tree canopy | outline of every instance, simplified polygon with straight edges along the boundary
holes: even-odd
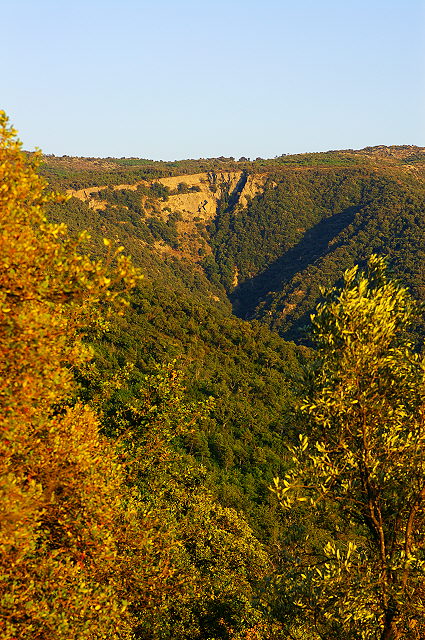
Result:
[[[298,552],[289,573],[285,596],[295,603],[313,637],[394,640],[398,638],[419,638],[424,636],[425,488],[425,434],[424,429],[425,389],[425,363],[422,355],[415,352],[407,332],[420,310],[406,289],[388,277],[384,259],[373,255],[364,274],[356,267],[345,272],[343,286],[331,289],[312,318],[321,366],[315,374],[312,394],[301,408],[310,419],[308,432],[299,436],[299,445],[291,449],[292,467],[281,481],[276,479],[274,489],[286,511],[298,510],[309,523],[298,543]]]

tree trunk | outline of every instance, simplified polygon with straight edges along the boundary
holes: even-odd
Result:
[[[391,610],[387,610],[385,614],[384,627],[381,637],[381,640],[396,640],[400,637],[400,633],[396,625],[396,617],[395,612]]]

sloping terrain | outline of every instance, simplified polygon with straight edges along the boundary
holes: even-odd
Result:
[[[108,332],[95,342],[98,378],[116,375],[127,362],[134,366],[124,388],[112,395],[103,409],[106,422],[137,396],[144,374],[154,371],[157,363],[175,361],[184,374],[187,397],[197,400],[215,399],[215,405],[208,420],[181,443],[182,449],[206,466],[208,485],[223,505],[243,510],[253,527],[265,541],[277,535],[274,501],[267,488],[282,466],[284,442],[295,434],[294,399],[302,377],[301,362],[308,357],[308,351],[288,343],[259,323],[249,323],[234,316],[225,289],[218,278],[208,278],[202,262],[213,255],[206,226],[210,222],[206,214],[189,219],[189,206],[207,198],[218,208],[221,198],[238,195],[245,185],[240,174],[212,176],[201,174],[188,178],[183,188],[169,178],[155,184],[168,191],[143,183],[142,189],[130,190],[126,188],[91,190],[75,195],[64,205],[51,205],[49,215],[52,220],[66,222],[72,235],[88,228],[91,236],[86,248],[90,253],[101,256],[104,252],[103,236],[111,238],[124,247],[145,275],[142,285],[134,294],[127,315],[112,320]],[[203,256],[194,251],[195,241],[205,247]],[[203,191],[189,190],[198,185]],[[180,226],[186,221],[190,228]]]
[[[321,287],[333,284],[347,267],[364,260],[373,252],[387,255],[395,272],[412,290],[419,299],[423,299],[425,290],[423,258],[424,237],[425,149],[403,146],[288,156],[252,162],[224,158],[166,163],[137,160],[47,158],[43,173],[55,183],[66,187],[72,197],[67,210],[79,208],[78,200],[91,209],[84,217],[86,224],[118,237],[141,264],[156,258],[181,260],[187,270],[189,263],[201,279],[206,275],[215,296],[225,303],[230,298],[235,314],[245,319],[257,318],[290,338],[301,339],[301,330],[318,299]],[[119,178],[133,177],[138,170],[140,179],[116,183]],[[82,188],[72,188],[73,184],[86,182],[90,176],[91,184]]]
[[[323,288],[334,284],[347,268],[376,252],[386,255],[397,277],[407,283],[418,300],[425,300],[425,149],[406,147],[381,147],[362,150],[291,156],[253,162],[218,159],[169,163],[130,160],[58,159],[47,158],[43,171],[54,186],[68,192],[70,199],[64,204],[50,206],[49,217],[55,221],[66,222],[72,235],[87,229],[92,234],[85,250],[96,256],[105,255],[104,236],[123,246],[144,273],[143,283],[133,295],[127,315],[110,319],[109,329],[101,336],[93,336],[96,358],[87,378],[80,377],[81,393],[87,401],[102,395],[104,380],[113,381],[126,373],[125,383],[101,400],[104,432],[113,433],[115,421],[136,403],[146,374],[155,374],[157,363],[171,363],[183,373],[186,400],[214,401],[207,417],[174,443],[183,459],[197,462],[204,483],[221,505],[243,513],[258,539],[266,543],[272,565],[278,568],[285,551],[281,546],[287,524],[269,488],[273,478],[287,469],[287,448],[306,427],[296,407],[308,388],[312,357],[305,326]],[[416,327],[416,336],[424,337],[423,327]]]

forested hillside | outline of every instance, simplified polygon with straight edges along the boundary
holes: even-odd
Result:
[[[393,271],[421,301],[425,296],[423,260],[424,231],[425,153],[420,147],[371,147],[363,150],[284,156],[271,160],[239,161],[224,158],[166,163],[114,160],[47,158],[43,170],[53,183],[67,188],[74,197],[68,204],[70,222],[81,217],[98,228],[109,229],[132,244],[132,253],[139,253],[139,260],[147,259],[146,254],[175,259],[181,264],[199,265],[195,272],[206,277],[222,302],[232,302],[233,313],[244,319],[258,319],[287,338],[305,341],[309,315],[320,297],[320,289],[337,281],[344,269],[366,260],[371,253],[389,256]],[[111,180],[98,167],[102,162],[115,171],[115,188],[97,188]],[[138,181],[130,183],[137,167],[145,167],[137,175]],[[85,182],[86,189],[77,189],[91,172],[91,182]],[[81,212],[84,204],[90,207],[90,216]],[[158,178],[151,179],[149,172],[156,170]],[[140,251],[148,244],[154,251]],[[80,214],[70,211],[80,207]]]
[[[37,157],[23,153],[3,113],[1,117],[1,259],[2,447],[3,513],[1,599],[1,640],[119,638],[147,640],[410,639],[423,635],[423,437],[421,425],[425,394],[420,349],[423,333],[419,303],[425,296],[425,150],[417,147],[382,147],[255,160],[227,158],[158,162],[140,159]],[[390,280],[383,255],[400,283]],[[322,286],[332,289],[323,303]]]

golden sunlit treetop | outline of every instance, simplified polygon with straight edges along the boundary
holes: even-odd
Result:
[[[120,280],[122,291],[132,286],[139,276],[126,258],[116,256],[115,267],[90,259],[78,252],[78,242],[67,239],[65,226],[48,224],[44,219],[43,206],[49,199],[59,197],[47,192],[45,182],[36,174],[37,155],[28,159],[2,111],[0,117],[0,499],[1,506],[0,555],[0,636],[2,640],[32,638],[106,638],[125,637],[128,629],[122,594],[112,578],[117,572],[118,519],[124,517],[121,509],[123,478],[113,450],[99,434],[97,420],[92,410],[77,403],[72,406],[73,370],[90,356],[90,351],[83,345],[80,333],[89,316],[93,316],[98,300],[117,300],[121,294],[110,289],[111,282]]]

